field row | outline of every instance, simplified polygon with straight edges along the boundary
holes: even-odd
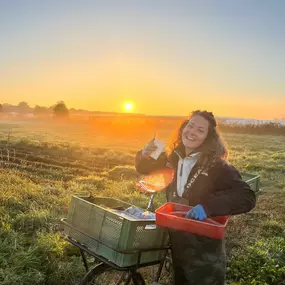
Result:
[[[127,159],[115,153],[111,153],[101,152],[95,149],[92,151],[97,155],[91,154],[91,152],[85,153],[81,155],[77,154],[75,155],[68,153],[65,149],[55,150],[43,149],[37,148],[33,150],[28,147],[20,147],[14,146],[7,148],[0,148],[0,168],[10,169],[14,171],[19,171],[23,177],[24,176],[37,183],[44,180],[53,181],[69,181],[81,176],[82,177],[95,176],[100,175],[104,172],[109,171],[116,166],[131,164],[129,161],[133,162],[133,157],[127,156]]]

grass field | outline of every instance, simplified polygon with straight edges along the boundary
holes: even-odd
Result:
[[[133,167],[135,152],[142,147],[152,136],[157,126],[152,125],[147,129],[136,126],[114,126],[107,128],[85,124],[52,124],[41,122],[28,122],[10,121],[0,123],[0,219],[1,223],[0,236],[0,285],[25,285],[32,284],[65,285],[76,284],[84,274],[84,269],[77,249],[69,244],[61,237],[59,229],[59,219],[66,216],[71,196],[75,193],[89,193],[114,197],[144,207],[148,198],[136,191],[135,184],[137,175]],[[227,232],[228,272],[228,284],[237,285],[249,284],[258,285],[270,285],[285,284],[285,163],[284,136],[223,133],[224,138],[228,145],[230,153],[229,161],[241,171],[260,175],[262,191],[258,198],[257,206],[252,212],[231,218]],[[169,142],[177,121],[167,125],[157,133],[157,138]],[[165,202],[162,193],[155,200],[156,207]]]

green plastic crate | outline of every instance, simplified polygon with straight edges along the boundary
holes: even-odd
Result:
[[[67,234],[75,240],[86,246],[88,249],[121,267],[125,267],[135,265],[137,264],[139,258],[138,253],[121,253],[97,241],[91,237],[81,232],[76,229],[73,229],[65,224],[65,231],[69,233]],[[158,250],[156,251],[150,251],[142,252],[140,258],[140,264],[143,264],[151,262],[159,261],[163,259],[165,254],[165,250]]]
[[[114,198],[98,197],[85,197],[73,196],[70,205],[66,222],[64,225],[64,231],[66,235],[89,248],[89,249],[120,266],[128,266],[136,264],[138,260],[138,253],[122,253],[117,251],[130,251],[157,248],[162,248],[166,246],[168,242],[168,234],[166,230],[155,226],[155,220],[134,220],[123,217],[111,210],[114,209],[126,209],[132,205]],[[158,250],[156,251],[142,252],[140,262],[141,264],[149,262],[162,260],[165,250]]]
[[[259,188],[260,184],[260,176],[258,175],[247,173],[241,173],[243,181],[247,182],[253,191],[257,194],[260,190]]]

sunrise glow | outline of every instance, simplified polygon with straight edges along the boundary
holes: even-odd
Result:
[[[124,102],[122,106],[123,112],[132,112],[134,109],[134,104],[131,102],[125,102],[125,104]]]
[[[19,0],[1,5],[0,13],[2,30],[0,58],[0,83],[1,105],[6,103],[16,105],[25,100],[32,108],[36,105],[50,107],[61,99],[70,108],[94,111],[166,116],[186,116],[194,109],[205,109],[211,111],[217,116],[265,119],[285,118],[285,89],[282,75],[285,71],[284,54],[285,42],[281,27],[285,26],[285,17],[277,17],[278,12],[284,11],[285,4],[281,1],[278,10],[270,1],[258,11],[253,3],[245,8],[237,0],[226,5],[221,1],[190,1],[172,1],[166,5],[161,1],[156,5],[152,5],[146,1],[129,1],[124,4],[119,1],[110,0],[108,5],[103,1],[74,1],[68,5],[63,1],[55,1],[57,9],[47,1],[30,1],[38,4],[24,4]],[[18,9],[16,2],[23,7]]]
[[[133,109],[133,105],[131,103],[127,103],[126,105],[125,103],[125,110],[127,111],[131,111]]]

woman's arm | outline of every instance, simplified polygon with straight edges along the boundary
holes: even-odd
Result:
[[[214,184],[216,190],[202,203],[201,203],[208,217],[218,216],[235,215],[248,212],[254,208],[256,203],[256,198],[255,194],[247,183],[243,181],[241,176],[237,169],[225,163],[221,167],[221,168]]]
[[[157,160],[156,160],[149,156],[144,156],[142,155],[142,151],[138,151],[135,158],[135,167],[137,171],[138,172],[142,174],[147,174],[151,172],[165,167],[167,162],[167,156],[165,152],[162,153]]]

